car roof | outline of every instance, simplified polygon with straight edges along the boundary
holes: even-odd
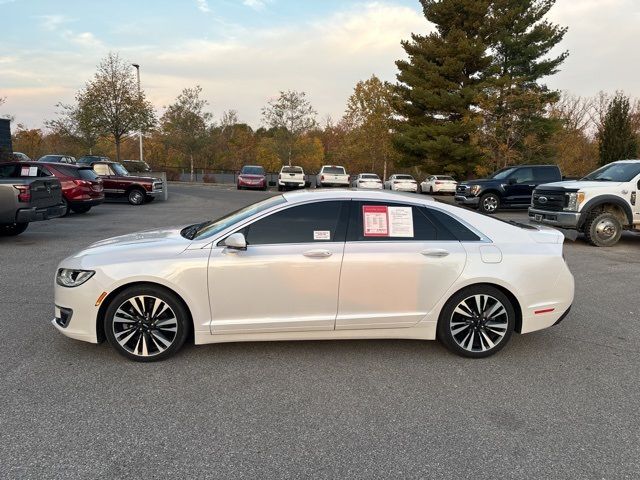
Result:
[[[335,199],[340,200],[352,199],[357,200],[384,201],[396,201],[407,202],[417,204],[433,204],[436,200],[427,196],[418,196],[412,193],[398,192],[381,190],[365,191],[357,189],[346,189],[325,189],[301,190],[283,193],[283,197],[290,203],[302,203],[316,199],[323,200]]]
[[[622,160],[620,160],[610,163],[639,163],[640,161],[640,159],[626,159]]]

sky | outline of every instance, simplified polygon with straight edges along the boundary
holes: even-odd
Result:
[[[0,22],[3,31],[0,46],[0,96],[8,99],[0,109],[0,115],[9,114],[29,128],[38,128],[56,115],[56,103],[72,103],[76,91],[92,77],[101,58],[113,50],[132,63],[140,63],[142,87],[160,114],[184,88],[201,84],[211,112],[219,119],[224,110],[235,109],[240,119],[256,128],[262,124],[260,110],[266,103],[288,89],[305,91],[322,123],[329,115],[336,121],[342,116],[348,96],[357,82],[375,74],[384,80],[395,81],[395,60],[405,57],[400,42],[414,33],[425,34],[432,30],[417,0],[354,1],[350,0],[83,0],[0,0]],[[570,28],[556,53],[567,49],[570,54],[558,74],[545,80],[549,86],[578,95],[593,95],[600,91],[622,90],[633,97],[640,97],[640,52],[637,33],[640,20],[640,0],[558,0],[548,19]]]

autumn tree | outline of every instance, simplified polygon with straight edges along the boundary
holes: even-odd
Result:
[[[358,82],[347,102],[346,111],[341,123],[347,133],[343,143],[345,155],[349,157],[360,165],[359,170],[366,170],[386,175],[388,162],[392,162],[397,158],[397,153],[393,145],[391,130],[393,123],[393,87],[383,82],[374,75],[367,80]]]
[[[201,153],[209,139],[209,133],[213,117],[212,113],[206,110],[208,104],[207,100],[200,98],[203,89],[199,86],[183,89],[173,104],[169,105],[160,120],[160,129],[167,145],[181,151],[189,160],[192,179],[194,168],[194,157]]]
[[[403,156],[403,165],[423,165],[438,171],[456,172],[462,174],[480,161],[482,153],[477,144],[477,134],[482,120],[477,108],[483,75],[490,64],[485,39],[490,0],[420,0],[427,20],[435,25],[435,31],[427,35],[413,34],[411,40],[401,42],[409,59],[395,62],[398,68],[395,106],[397,113],[401,118],[396,127],[395,144]]]
[[[80,145],[91,154],[100,137],[100,127],[92,113],[91,109],[81,109],[77,105],[57,103],[58,110],[56,119],[45,121],[45,124],[52,134],[67,139]]]
[[[554,4],[556,0],[492,0],[486,27],[488,47],[492,57],[491,65],[485,72],[483,95],[481,104],[484,120],[483,142],[493,166],[497,168],[520,162],[545,162],[550,160],[550,153],[547,148],[548,140],[561,125],[555,119],[546,114],[548,110],[559,98],[559,93],[548,88],[541,80],[556,73],[569,53],[565,52],[549,57],[550,52],[563,38],[567,29],[547,21],[545,17]]]
[[[120,58],[116,53],[109,53],[107,57],[102,60],[95,75],[76,96],[77,105],[82,117],[89,118],[100,134],[109,135],[113,138],[116,149],[116,158],[120,160],[120,146],[123,139],[137,131],[146,131],[154,125],[155,120],[153,106],[147,101],[143,91],[139,91],[136,79],[129,63]]]
[[[278,98],[270,101],[262,110],[263,121],[269,128],[274,129],[276,141],[279,147],[281,158],[290,165],[292,161],[293,148],[297,138],[315,128],[317,124],[316,119],[317,112],[315,110],[307,99],[305,92],[290,91],[281,91]]]
[[[637,132],[633,132],[631,110],[629,98],[621,92],[618,92],[610,102],[607,109],[602,126],[598,133],[600,165],[604,165],[617,160],[636,158],[638,151],[638,141]]]

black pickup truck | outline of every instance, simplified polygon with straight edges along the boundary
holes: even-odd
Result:
[[[540,184],[562,181],[562,175],[558,165],[519,165],[501,169],[486,179],[471,180],[459,183],[456,189],[455,198],[456,203],[477,208],[483,213],[492,214],[502,207],[513,208],[527,208],[531,203],[533,191]]]
[[[11,236],[18,235],[25,231],[30,222],[59,217],[64,214],[61,185],[58,179],[54,177],[38,177],[36,171],[29,170],[26,166],[20,177],[15,177],[14,166],[0,164],[0,236]]]

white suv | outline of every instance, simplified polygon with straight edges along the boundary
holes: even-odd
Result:
[[[329,187],[333,186],[338,187],[349,187],[349,176],[343,166],[325,165],[321,169],[316,178],[316,184],[318,188],[323,187]]]
[[[579,180],[558,182],[540,185],[534,190],[529,215],[530,221],[551,225],[584,233],[588,241],[594,246],[612,246],[619,240],[623,230],[640,230],[640,204],[636,195],[640,188],[640,160],[623,160],[608,164]]]
[[[306,184],[305,180],[305,176],[302,167],[298,166],[282,166],[278,176],[278,190],[282,191],[288,188],[304,188]]]

